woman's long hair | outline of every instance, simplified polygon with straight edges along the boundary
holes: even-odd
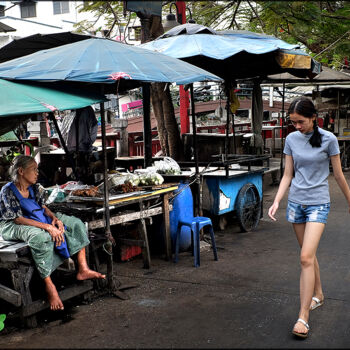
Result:
[[[313,122],[313,133],[309,141],[312,147],[321,147],[322,141],[322,136],[318,130],[317,121],[317,112],[313,103],[311,100],[305,97],[299,97],[294,99],[290,105],[288,110],[288,114],[296,113],[306,118],[313,118],[316,114],[316,118]]]

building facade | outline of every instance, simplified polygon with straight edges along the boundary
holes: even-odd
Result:
[[[96,20],[93,14],[85,12],[79,14],[79,8],[83,2],[81,1],[31,1],[23,0],[21,1],[0,1],[0,46],[3,46],[15,39],[17,39],[35,34],[45,34],[62,32],[75,30],[74,24],[84,20],[94,23]],[[102,17],[94,25],[95,28],[104,27],[105,23]],[[10,27],[10,31],[6,31],[1,30],[1,24],[5,24],[5,28]]]

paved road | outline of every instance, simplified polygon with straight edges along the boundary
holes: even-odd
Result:
[[[87,305],[66,305],[65,313],[50,320],[45,313],[43,326],[33,330],[20,330],[10,327],[0,333],[0,348],[350,348],[350,275],[349,271],[350,253],[350,215],[344,198],[331,176],[330,181],[332,206],[328,224],[320,245],[318,253],[325,296],[325,305],[311,313],[310,324],[311,329],[309,338],[305,340],[295,339],[291,333],[299,309],[299,249],[291,227],[284,218],[286,199],[282,203],[277,222],[273,223],[267,219],[266,211],[278,187],[265,186],[265,202],[264,218],[255,232],[239,234],[237,225],[229,226],[224,232],[216,232],[219,257],[219,261],[215,262],[211,251],[201,252],[201,268],[192,268],[193,260],[189,253],[182,253],[178,265],[153,257],[153,267],[149,271],[142,269],[142,261],[138,259],[125,263],[116,264],[118,278],[122,283],[137,282],[139,287],[126,291],[131,299],[123,301],[109,296],[99,298]]]

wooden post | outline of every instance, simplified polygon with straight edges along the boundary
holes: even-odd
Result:
[[[163,196],[162,206],[164,223],[164,235],[166,254],[166,260],[171,260],[172,256],[171,242],[170,229],[169,207],[169,193],[165,193]]]
[[[141,214],[140,225],[141,234],[145,244],[142,250],[143,254],[144,262],[144,268],[149,269],[150,267],[150,260],[151,262],[150,254],[149,245],[148,241],[146,224],[144,218],[142,214],[144,210],[144,203],[142,202],[140,202],[140,210]]]
[[[19,269],[12,270],[11,275],[14,288],[17,292],[21,294],[22,298],[22,302],[21,321],[26,327],[31,328],[35,328],[37,325],[37,320],[35,315],[30,316],[26,317],[23,316],[23,312],[28,305],[32,304],[32,300],[31,293],[29,287],[29,283],[32,277],[34,269],[32,266],[28,267],[20,266]]]

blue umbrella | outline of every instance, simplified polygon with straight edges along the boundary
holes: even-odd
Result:
[[[140,47],[163,53],[172,57],[178,58],[209,71],[225,79],[234,79],[247,78],[287,72],[301,77],[318,74],[320,70],[320,65],[304,52],[300,50],[298,45],[292,45],[272,36],[245,31],[218,31],[196,24],[183,24],[172,29],[155,40],[141,45]]]
[[[120,91],[140,86],[140,82],[174,82],[178,84],[186,84],[196,81],[220,81],[221,79],[213,74],[174,58],[137,47],[130,46],[113,40],[102,38],[92,38],[77,42],[39,51],[32,54],[4,62],[0,64],[0,77],[8,79],[39,81],[69,81],[105,84],[107,93],[109,85],[115,90],[114,82],[118,81],[118,86]]]
[[[102,38],[92,38],[33,53],[29,55],[4,62],[0,64],[0,77],[17,80],[64,82],[87,83],[103,86],[104,93],[115,93],[117,89],[123,91],[140,86],[142,83],[159,82],[174,82],[178,84],[186,84],[198,81],[221,81],[222,79],[211,73],[182,61],[168,56],[137,47],[130,46],[113,40]],[[144,119],[145,123],[144,130],[145,139],[151,137],[149,117],[149,88],[145,84],[146,97],[144,103],[145,112]],[[107,184],[104,180],[104,204],[106,223],[106,235],[111,238],[109,218],[108,193]],[[147,166],[152,157],[150,150],[145,141],[145,162]],[[107,160],[105,150],[105,143],[103,143],[105,169],[104,174],[105,180],[107,177]],[[105,131],[104,118],[102,118],[102,137],[104,138]],[[101,116],[103,113],[103,104],[101,104]]]

